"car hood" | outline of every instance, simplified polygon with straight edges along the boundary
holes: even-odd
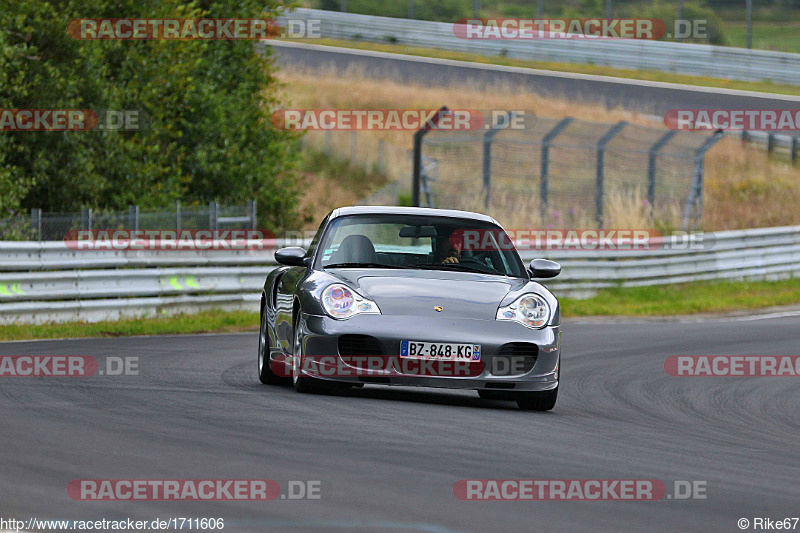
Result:
[[[397,315],[432,316],[494,320],[499,304],[509,292],[519,290],[528,280],[473,273],[438,271],[406,270],[393,271],[369,269],[334,269],[326,272],[357,290],[360,294],[376,302],[384,315]],[[435,307],[442,307],[438,312]]]

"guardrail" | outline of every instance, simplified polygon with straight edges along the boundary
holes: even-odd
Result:
[[[63,242],[0,242],[0,324],[60,321],[95,321],[212,309],[257,311],[261,288],[268,273],[276,266],[273,250],[199,251],[80,251],[71,249]],[[715,279],[775,279],[800,275],[800,226],[792,226],[699,234],[692,242],[681,236],[668,237],[655,249],[638,251],[616,250],[522,250],[521,255],[526,262],[536,257],[548,257],[562,263],[563,274],[546,285],[561,295],[588,296],[603,288],[666,284]],[[287,243],[277,242],[276,248]]]
[[[271,249],[207,250],[192,251],[160,250],[78,250],[62,241],[28,242],[0,242],[0,324],[17,323],[39,323],[55,321],[96,321],[138,316],[155,316],[168,313],[192,313],[210,309],[234,310],[238,309],[257,310],[262,285],[268,273],[275,267],[274,249],[284,244],[277,240]]]
[[[283,25],[290,19],[297,21],[319,21],[320,35],[325,38],[381,42],[531,60],[600,65],[618,68],[652,70],[682,74],[752,81],[768,80],[779,83],[800,84],[800,54],[674,42],[621,39],[557,39],[511,40],[462,39],[456,36],[453,24],[300,8],[278,17]]]

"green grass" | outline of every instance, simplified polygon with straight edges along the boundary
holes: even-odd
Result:
[[[259,314],[241,311],[233,312],[211,311],[197,314],[174,315],[155,318],[131,319],[91,323],[77,322],[34,325],[0,325],[0,341],[36,339],[77,338],[92,337],[112,337],[142,335],[187,334],[217,332],[258,331]]]
[[[767,307],[796,304],[800,304],[800,278],[778,281],[768,281],[737,282],[729,281],[701,282],[662,286],[607,289],[590,299],[581,300],[561,298],[562,310],[565,317],[614,315],[634,316],[689,315],[699,313],[718,313],[745,310],[753,310]]]
[[[753,22],[753,48],[758,49],[797,53],[800,52],[800,22]],[[746,47],[746,25],[742,22],[726,22],[724,26],[725,34],[732,46],[741,47]]]
[[[779,281],[727,282],[701,282],[666,286],[608,289],[589,299],[561,298],[562,313],[565,318],[596,316],[673,316],[761,309],[774,306],[800,304],[800,278]],[[0,326],[0,341],[36,339],[131,336],[135,335],[190,334],[195,333],[257,331],[259,318],[257,313],[212,311],[194,315],[181,315],[142,319],[131,319],[114,322]]]
[[[408,46],[404,45],[325,39],[306,39],[298,41],[314,44],[392,53],[398,53],[426,57],[465,61],[488,64],[539,69],[562,72],[570,72],[650,81],[676,83],[690,85],[791,95],[800,95],[800,85],[776,84],[768,81],[753,82],[677,74],[663,72],[614,68],[605,66],[547,62],[541,61],[514,59],[496,56],[487,56],[476,54]]]

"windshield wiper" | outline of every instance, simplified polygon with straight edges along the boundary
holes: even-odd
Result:
[[[344,263],[339,263],[329,264],[322,267],[326,269],[331,268],[377,268],[398,269],[402,269],[407,267],[391,265],[369,262],[342,262]]]
[[[441,263],[437,264],[433,263],[424,263],[422,264],[413,265],[413,268],[421,269],[440,270],[457,270],[466,271],[484,274],[490,274],[503,275],[493,269],[490,271],[472,267],[459,263]]]

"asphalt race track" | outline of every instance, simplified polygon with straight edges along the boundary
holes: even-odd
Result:
[[[800,377],[669,377],[662,366],[667,356],[679,354],[791,355],[800,352],[800,315],[749,320],[720,319],[701,322],[568,322],[564,327],[564,382],[556,409],[549,413],[521,412],[514,403],[480,400],[474,391],[459,392],[370,386],[338,396],[301,395],[288,388],[261,385],[256,378],[256,333],[29,342],[0,344],[0,355],[74,355],[138,357],[139,375],[78,378],[0,377],[0,499],[2,516],[74,519],[151,519],[175,517],[224,517],[227,531],[492,531],[737,531],[738,518],[770,517],[774,519],[800,516]],[[284,487],[289,480],[321,480],[321,499],[259,502],[76,501],[69,498],[65,487],[74,479],[275,479]],[[470,502],[457,500],[452,491],[456,480],[471,479],[659,479],[671,494],[674,480],[706,481],[707,500]]]
[[[783,95],[699,87],[686,85],[520,68],[421,57],[288,42],[270,41],[279,63],[288,67],[337,71],[341,73],[356,73],[370,77],[422,85],[459,87],[470,86],[483,89],[498,87],[518,88],[545,97],[630,110],[661,116],[671,109],[796,109],[800,103],[800,97]]]

